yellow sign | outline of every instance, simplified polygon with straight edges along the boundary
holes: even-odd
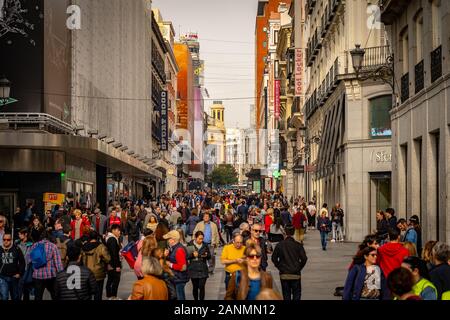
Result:
[[[49,203],[57,205],[61,205],[63,204],[65,200],[65,196],[64,194],[54,193],[44,193],[43,201],[46,203]]]

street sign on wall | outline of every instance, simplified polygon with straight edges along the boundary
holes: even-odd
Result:
[[[303,49],[299,48],[296,48],[295,51],[295,96],[299,98],[302,94],[303,90],[303,84],[302,86],[303,78]]]
[[[280,97],[281,81],[279,80],[275,80],[275,88],[274,107],[274,112],[275,118],[277,121],[280,117]]]
[[[161,128],[160,132],[161,136],[160,139],[161,143],[160,148],[161,151],[167,151],[168,149],[168,120],[167,95],[167,91],[162,91],[161,94],[160,109],[161,115],[160,120]]]

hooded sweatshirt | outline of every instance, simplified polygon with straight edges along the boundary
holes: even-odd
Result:
[[[378,264],[381,268],[386,278],[387,278],[391,271],[401,266],[402,262],[405,257],[409,256],[409,251],[400,243],[389,242],[378,249],[378,261],[377,259]]]
[[[96,279],[98,281],[105,279],[106,275],[105,269],[106,271],[105,265],[110,262],[111,258],[109,253],[106,247],[101,242],[98,241],[94,242],[86,242],[82,247],[82,258],[83,264],[93,272]]]

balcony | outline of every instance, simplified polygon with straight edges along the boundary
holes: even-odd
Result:
[[[335,62],[331,67],[318,89],[314,91],[310,98],[306,101],[304,106],[306,119],[309,119],[315,112],[318,108],[326,103],[328,97],[334,92],[338,85],[340,80],[339,75],[344,74],[340,69],[340,59],[336,58]]]
[[[420,61],[415,67],[415,92],[416,94],[422,90],[423,88],[424,90],[424,60]]]
[[[322,36],[321,29],[322,28],[318,27],[313,34],[313,35],[309,42],[308,41],[306,56],[307,66],[311,66],[315,60],[317,56],[317,55],[322,47]]]
[[[433,83],[442,76],[442,46],[440,46],[431,52],[431,82]]]
[[[364,48],[365,52],[363,62],[361,68],[362,73],[366,71],[371,71],[385,65],[390,54],[390,46],[379,46],[375,47]]]
[[[410,2],[410,0],[380,0],[379,4],[381,8],[381,20],[385,25],[389,25],[393,23],[393,22],[401,13],[405,11]]]
[[[406,101],[409,97],[409,73],[407,73],[401,77],[401,101],[402,103]]]
[[[312,14],[313,11],[315,6],[316,6],[317,0],[308,0],[306,6],[306,11],[308,14],[308,15]]]

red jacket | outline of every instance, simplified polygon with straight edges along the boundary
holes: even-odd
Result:
[[[305,215],[301,211],[297,211],[294,215],[292,221],[292,223],[295,229],[299,229],[303,228],[303,224],[306,219]]]
[[[83,232],[86,228],[90,228],[90,224],[89,220],[85,217],[83,216],[81,219],[81,223],[78,236],[76,237],[79,238],[83,236]],[[74,241],[75,239],[75,230],[76,220],[72,220],[71,223],[71,236]]]
[[[405,257],[409,256],[409,251],[400,243],[394,243],[390,242],[380,247],[378,250],[377,264],[379,265],[383,272],[386,278],[387,278],[391,271],[401,266],[402,262]]]
[[[273,222],[273,219],[272,218],[268,213],[265,217],[264,223],[265,227],[265,233],[268,234],[270,230],[270,227]]]

